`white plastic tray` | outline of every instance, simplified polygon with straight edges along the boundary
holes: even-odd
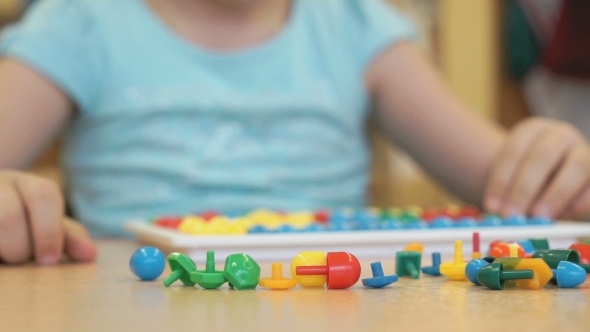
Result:
[[[219,236],[198,236],[185,234],[177,231],[156,226],[140,221],[126,223],[126,229],[136,235],[143,244],[155,246],[166,252],[181,252],[186,254],[198,263],[204,262],[207,250],[215,250],[218,262],[222,263],[227,255],[235,253],[246,253],[255,259],[262,262],[275,261],[288,262],[300,251],[347,251],[360,258],[372,258],[385,259],[395,257],[395,253],[411,242],[420,242],[424,244],[424,254],[429,255],[433,252],[439,252],[443,255],[452,255],[455,240],[464,240],[463,252],[467,259],[471,254],[471,242],[473,231],[479,231],[481,241],[481,251],[485,254],[490,242],[496,240],[517,240],[542,237],[548,239],[552,248],[567,248],[571,244],[590,237],[590,223],[561,221],[554,225],[544,226],[512,226],[438,229],[393,230],[336,232],[272,234],[235,235]]]

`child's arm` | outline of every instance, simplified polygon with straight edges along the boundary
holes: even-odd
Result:
[[[63,251],[75,260],[93,260],[96,254],[96,249],[82,226],[64,218],[64,204],[62,194],[57,186],[48,181],[14,169],[23,169],[30,165],[38,154],[54,137],[67,120],[72,110],[71,103],[65,94],[51,82],[19,62],[5,58],[0,58],[0,143],[0,222],[0,258],[7,263],[19,263],[29,260],[33,254],[39,263],[50,264],[57,262]]]
[[[551,120],[535,119],[525,121],[508,134],[500,128],[477,117],[449,93],[431,67],[417,50],[409,44],[403,43],[390,48],[378,57],[367,70],[366,79],[375,104],[376,110],[387,134],[408,151],[431,173],[466,200],[477,203],[484,202],[485,207],[492,211],[505,214],[524,213],[540,214],[552,217],[560,217],[572,213],[579,214],[590,211],[590,191],[588,186],[590,159],[590,151],[586,142],[573,126]]]

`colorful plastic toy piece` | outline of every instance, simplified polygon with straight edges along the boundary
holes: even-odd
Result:
[[[429,228],[429,225],[425,222],[419,219],[416,219],[412,220],[408,220],[403,224],[403,228],[406,229],[424,229]]]
[[[530,238],[532,239],[528,239],[534,247],[535,251],[546,250],[550,250],[550,248],[548,240],[545,238]]]
[[[380,229],[392,230],[405,228],[404,227],[404,225],[399,220],[391,218],[387,218],[389,219],[382,220],[380,224]]]
[[[434,276],[439,276],[441,275],[440,271],[441,259],[440,253],[436,252],[432,254],[432,259],[433,265],[428,267],[423,267],[422,269],[422,273]]]
[[[479,232],[473,232],[472,239],[472,244],[473,248],[472,255],[472,259],[479,259],[483,256],[482,255],[480,251],[480,236]]]
[[[323,224],[327,223],[330,219],[330,212],[327,210],[317,210],[314,216],[315,221]]]
[[[462,217],[454,223],[454,227],[461,228],[477,227],[478,224],[476,220],[472,217]]]
[[[554,223],[555,222],[551,219],[546,217],[539,216],[531,218],[529,221],[528,221],[530,225],[550,225]]]
[[[362,279],[362,284],[367,287],[374,288],[382,288],[387,286],[398,281],[398,276],[395,275],[385,276],[383,270],[381,262],[375,262],[371,263],[371,267],[373,278],[368,278]]]
[[[136,276],[145,281],[151,281],[156,279],[164,272],[166,259],[162,251],[157,248],[149,246],[145,246],[140,248],[134,252],[130,259],[129,265],[131,270]]]
[[[527,220],[525,216],[524,215],[516,214],[518,215],[513,215],[506,218],[502,223],[506,226],[526,226],[527,224]]]
[[[257,286],[261,271],[260,267],[256,261],[246,254],[231,254],[226,258],[224,270],[223,274],[228,281],[229,281],[230,287],[234,287],[238,290],[254,289]]]
[[[527,254],[532,254],[535,252],[535,248],[530,240],[519,240],[521,241],[516,241],[523,249],[526,255]]]
[[[462,241],[458,240],[455,243],[454,261],[451,263],[442,263],[440,266],[440,273],[446,276],[452,280],[459,281],[467,280],[466,279],[465,271],[467,263],[463,261]]]
[[[194,286],[195,284],[190,277],[190,273],[196,270],[196,266],[194,262],[187,256],[183,254],[179,253],[170,253],[167,258],[172,273],[164,280],[163,284],[168,287],[177,280],[181,280],[182,283],[187,286]]]
[[[421,259],[421,253],[414,251],[400,251],[396,253],[396,273],[399,277],[406,276],[410,276],[414,279],[418,279],[420,275]]]
[[[163,217],[157,218],[154,222],[155,225],[162,227],[168,228],[175,229],[179,226],[183,219],[182,217],[174,216],[165,216]]]
[[[514,269],[518,271],[533,271],[533,277],[530,279],[519,279],[515,280],[516,284],[525,289],[537,290],[543,288],[550,280],[553,276],[552,272],[548,265],[541,259],[521,259]]]
[[[228,281],[224,275],[224,271],[219,271],[215,270],[215,264],[214,251],[208,251],[207,254],[206,265],[206,269],[201,271],[197,270],[190,273],[190,277],[192,281],[196,283],[200,286],[206,289],[214,289],[218,288]]]
[[[553,275],[557,283],[560,288],[574,288],[582,284],[586,281],[587,275],[586,271],[581,267],[571,262],[566,261],[562,261],[558,263],[557,269],[552,269]]]
[[[409,243],[404,249],[403,251],[415,251],[420,253],[421,255],[424,247],[422,243]]]
[[[504,284],[506,280],[528,279],[533,279],[533,271],[529,270],[515,271],[504,271],[502,263],[495,262],[483,267],[479,270],[477,279],[480,284],[494,290],[501,290],[504,288]]]
[[[488,254],[488,256],[497,257],[495,258],[511,257],[510,254],[510,246],[514,243],[496,242],[491,244],[491,248]],[[525,252],[519,244],[518,246],[518,257],[523,258],[526,256]]]
[[[272,263],[272,272],[271,277],[259,279],[259,285],[262,287],[278,290],[284,290],[296,287],[297,281],[293,279],[289,278],[283,278],[282,268],[283,268],[281,263]]]
[[[358,259],[352,254],[344,252],[329,252],[326,257],[327,265],[319,266],[296,266],[296,275],[327,275],[327,289],[345,289],[354,285],[360,277],[361,269]]]
[[[586,264],[590,263],[590,245],[588,244],[579,243],[575,244],[572,244],[569,248],[569,249],[578,251],[580,258],[580,263],[585,264]]]
[[[580,257],[578,251],[574,250],[566,249],[554,249],[552,250],[544,251],[540,251],[536,252],[533,256],[535,258],[542,258],[548,266],[552,269],[557,269],[559,262],[564,261],[571,262],[579,266],[583,269],[588,273],[590,272],[590,264],[580,264]],[[553,284],[557,284],[557,280],[553,277],[549,282]]]
[[[502,220],[499,216],[491,214],[484,217],[484,219],[480,222],[480,226],[489,227],[495,227],[502,226]]]
[[[294,258],[291,262],[290,269],[292,278],[296,280],[299,285],[306,287],[322,287],[326,284],[327,276],[323,275],[312,276],[302,275],[297,275],[296,271],[297,267],[302,266],[323,266],[327,265],[327,261],[326,256],[324,252],[302,252],[297,255]]]
[[[450,228],[454,226],[452,219],[446,216],[439,216],[441,217],[434,218],[431,222],[429,226],[431,228]]]
[[[479,270],[485,266],[491,264],[487,261],[483,259],[475,259],[467,263],[465,270],[465,275],[467,279],[468,280],[472,283],[477,286],[481,285],[477,279],[477,277]]]

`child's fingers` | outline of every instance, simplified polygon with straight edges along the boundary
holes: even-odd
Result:
[[[64,204],[59,188],[54,184],[47,180],[28,175],[16,175],[14,178],[14,183],[20,194],[21,199],[26,209],[29,222],[30,231],[34,246],[35,259],[40,264],[46,265],[58,263],[63,251],[64,233],[62,220],[63,216]]]
[[[14,187],[13,183],[5,179],[0,179],[0,257],[4,262],[9,264],[14,263],[22,263],[30,259],[32,255],[31,245],[29,241],[28,228],[23,208],[19,197]]]
[[[543,189],[548,183],[553,173],[560,167],[557,173],[558,177],[552,181],[552,188],[549,193],[550,197],[545,199],[544,204],[549,198],[552,205],[537,205],[537,213],[541,215],[552,216],[558,206],[561,210],[568,198],[567,194],[555,198],[556,190],[563,191],[565,185],[571,185],[571,177],[576,160],[569,160],[569,154],[580,138],[566,126],[555,126],[552,130],[544,131],[533,143],[520,166],[515,172],[515,178],[512,185],[506,194],[505,205],[500,212],[504,215],[524,214],[528,212],[534,200],[539,197]],[[569,169],[563,168],[567,163]],[[560,166],[565,158],[566,163]],[[569,198],[573,197],[574,191]]]
[[[86,230],[81,224],[66,218],[64,222],[65,232],[65,252],[72,260],[84,262],[94,261],[97,255],[97,248]]]
[[[535,121],[530,120],[515,129],[510,135],[497,161],[494,165],[492,171],[486,190],[484,198],[484,205],[486,209],[492,212],[500,212],[503,208],[505,199],[511,184],[516,176],[519,167],[527,153],[528,149],[547,127],[547,123],[543,120]]]
[[[580,194],[576,197],[562,217],[566,219],[573,219],[581,217],[586,216],[590,213],[590,184],[587,184]]]
[[[590,148],[585,144],[580,144],[569,153],[563,165],[559,170],[548,187],[536,203],[532,211],[535,215],[545,215],[551,217],[561,216],[565,210],[570,207],[571,212],[577,213],[584,212],[587,207],[584,200],[584,195],[588,195],[585,191],[588,186],[588,182],[590,179]]]

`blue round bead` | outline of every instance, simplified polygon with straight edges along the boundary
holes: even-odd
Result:
[[[551,219],[546,217],[537,216],[539,217],[534,217],[529,219],[528,222],[529,224],[534,225],[551,225],[555,222]]]
[[[154,247],[147,246],[139,249],[132,255],[129,264],[131,271],[142,280],[149,281],[156,279],[162,274],[165,268],[166,259],[162,251]]]
[[[304,228],[304,232],[321,232],[326,230],[325,227],[317,223],[312,223],[310,224]]]
[[[382,221],[380,225],[379,224],[380,229],[391,230],[399,229],[403,229],[404,226],[403,225],[399,220],[393,219],[386,219]]]
[[[535,251],[535,249],[531,241],[529,240],[521,240],[519,241],[515,241],[519,244],[520,244],[525,252],[526,253],[534,253]]]
[[[486,260],[482,259],[474,259],[476,260],[472,260],[466,265],[465,272],[467,279],[475,285],[480,285],[480,284],[477,278],[478,273],[480,269],[489,264]]]
[[[453,221],[449,217],[442,216],[440,217],[434,218],[430,224],[430,228],[448,228],[453,227]]]
[[[457,227],[477,227],[478,225],[477,221],[473,218],[467,217],[459,219],[456,223],[455,221],[454,226]]]
[[[509,226],[525,226],[527,225],[527,221],[526,217],[522,215],[517,214],[507,217],[503,222],[503,224]]]
[[[288,224],[283,224],[276,228],[275,232],[280,233],[293,233],[298,232],[298,229],[292,225]]]
[[[499,217],[495,215],[488,215],[480,222],[480,226],[489,227],[493,227],[502,226],[502,219]]]
[[[263,225],[254,225],[248,229],[248,233],[253,234],[267,233],[271,233],[272,231],[265,226]]]
[[[417,220],[410,221],[403,224],[405,229],[424,229],[429,227],[427,223],[420,219],[415,219]]]

